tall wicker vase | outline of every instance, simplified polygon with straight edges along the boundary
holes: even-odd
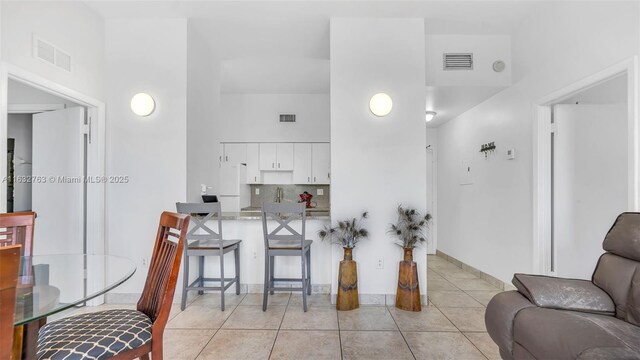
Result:
[[[352,252],[353,248],[344,247],[344,258],[340,263],[339,269],[338,288],[336,307],[337,310],[345,311],[355,309],[359,307],[357,280],[357,271],[356,262],[352,260]]]
[[[396,298],[395,306],[400,309],[408,311],[421,311],[421,302],[418,277],[417,265],[413,260],[413,248],[404,248],[404,260],[399,263],[399,273]]]

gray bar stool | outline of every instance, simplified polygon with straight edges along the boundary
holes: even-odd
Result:
[[[310,248],[312,240],[305,240],[305,227],[306,219],[305,204],[266,204],[262,205],[262,216],[265,252],[265,268],[263,302],[263,311],[266,311],[269,293],[273,294],[276,291],[301,291],[303,298],[303,310],[307,312],[307,294],[311,295],[310,254]],[[274,278],[275,256],[301,256],[301,278]],[[301,282],[301,288],[275,287],[275,281],[296,282]],[[300,234],[290,226],[291,222],[298,219],[302,221]],[[273,231],[269,229],[268,220],[273,220],[277,224]],[[284,229],[287,234],[280,234]]]
[[[242,240],[223,240],[222,231],[221,203],[176,203],[177,211],[182,214],[192,214],[191,222],[194,226],[188,231],[184,245],[184,275],[181,305],[183,311],[186,306],[187,291],[197,290],[200,295],[206,290],[219,290],[221,294],[221,310],[225,311],[225,290],[235,283],[236,287],[236,294],[240,295],[240,244]],[[204,278],[205,256],[220,256],[220,278]],[[226,278],[224,274],[224,254],[234,251],[235,261],[235,278]],[[189,284],[189,256],[199,256],[198,278]],[[217,232],[206,225],[207,221],[216,221],[213,216],[217,214]],[[205,286],[205,282],[219,282],[221,286]]]

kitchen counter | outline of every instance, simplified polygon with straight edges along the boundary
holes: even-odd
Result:
[[[241,261],[241,283],[245,292],[245,286],[249,292],[261,293],[264,273],[264,240],[262,218],[259,210],[235,212],[222,212],[222,229],[225,239],[241,239],[240,253]],[[330,241],[322,241],[318,235],[319,231],[330,225],[331,220],[327,212],[310,211],[305,225],[306,239],[313,240],[311,255],[311,275],[313,291],[317,293],[329,293],[332,280],[335,274],[331,271],[338,268],[332,262],[332,251],[333,247]],[[300,257],[279,257],[275,263],[275,272],[290,277],[295,277],[300,271]],[[210,274],[210,278],[216,275],[220,265],[219,258],[212,256],[205,259],[206,266],[205,274]],[[224,262],[226,271],[233,275],[235,263],[232,258]],[[267,223],[270,229],[275,229],[279,225],[276,220],[269,219]],[[290,225],[299,232],[301,228],[301,220],[295,220]],[[217,220],[210,220],[208,226],[217,230]],[[193,259],[193,267],[197,262]],[[336,252],[343,249],[336,248]],[[234,255],[228,253],[229,258]]]
[[[261,208],[257,207],[248,207],[243,209],[239,212],[222,212],[222,220],[259,220],[262,218],[261,213]],[[330,219],[330,208],[312,208],[306,210],[307,219],[320,219],[324,220],[326,219]]]

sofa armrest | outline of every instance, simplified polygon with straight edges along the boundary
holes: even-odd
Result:
[[[485,322],[488,333],[493,340],[499,347],[502,358],[507,359],[513,359],[513,349],[514,337],[513,331],[515,319],[519,312],[528,308],[535,308],[535,305],[517,291],[507,291],[496,294],[490,301],[487,306],[485,313]]]
[[[515,274],[512,282],[518,291],[538,307],[594,313],[608,315],[615,315],[615,304],[609,295],[590,281],[585,280],[558,278],[546,276],[519,274]]]

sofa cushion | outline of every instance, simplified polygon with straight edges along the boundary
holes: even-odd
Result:
[[[48,359],[67,359],[71,360],[90,359],[100,360],[109,358],[128,350],[137,348],[151,341],[151,321],[146,315],[135,310],[117,309],[79,315],[66,318],[48,324],[39,330],[37,359],[41,360]]]
[[[524,348],[534,357],[540,359],[575,359],[591,349],[602,348],[608,348],[612,350],[619,348],[618,352],[633,353],[640,358],[640,328],[611,316],[579,312],[538,308],[524,308],[515,318],[514,331],[514,341]]]
[[[627,212],[620,214],[607,234],[603,243],[603,249],[614,254],[637,261],[640,261],[640,213],[635,213]]]
[[[616,308],[616,317],[636,325],[640,325],[640,263],[614,254],[607,253],[601,256],[593,276],[593,283],[608,293],[614,301]]]
[[[540,307],[598,313],[608,315],[615,315],[615,306],[613,301],[607,293],[588,280],[569,279],[535,275],[515,274],[512,282],[521,294],[528,298],[532,303]]]

